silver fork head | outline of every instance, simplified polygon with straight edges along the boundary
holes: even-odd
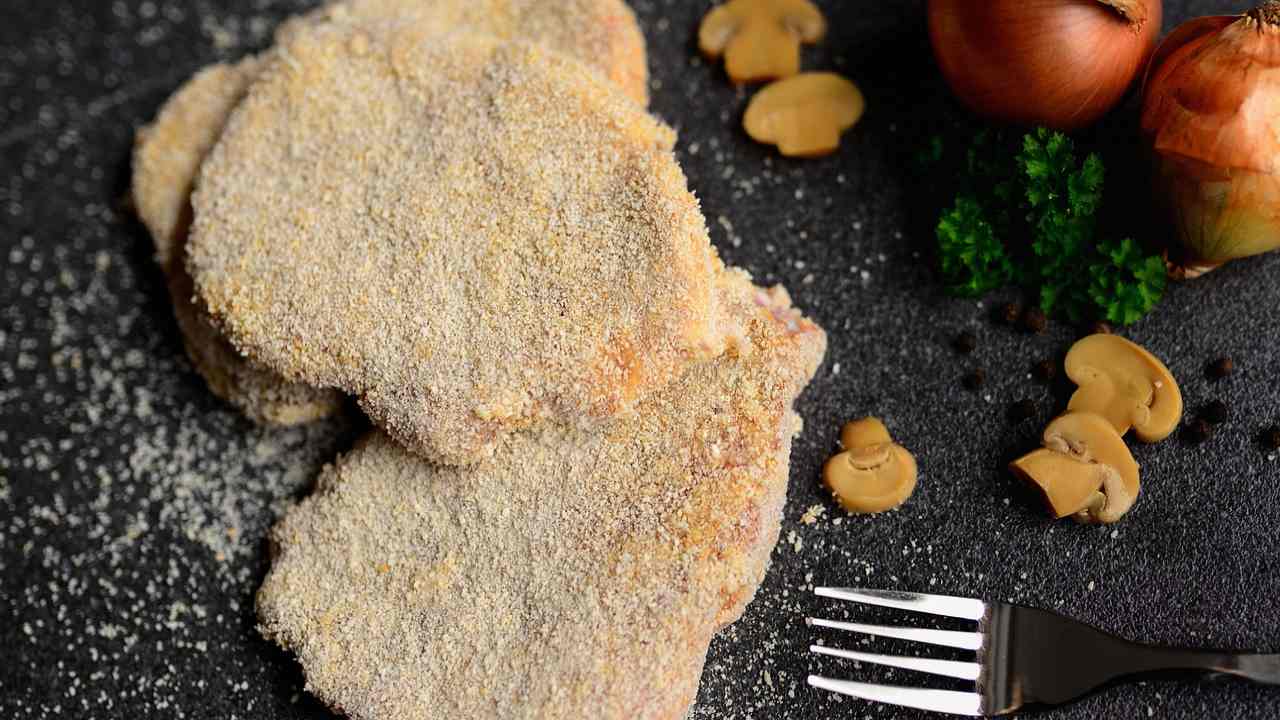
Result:
[[[807,683],[814,687],[866,700],[930,711],[965,716],[983,716],[981,696],[976,693],[946,690],[926,689],[845,681],[810,675]]]
[[[818,587],[813,591],[819,596],[885,607],[979,621],[984,617],[988,610],[987,604],[976,599],[940,595],[855,588],[840,588]]]
[[[983,716],[983,697],[978,693],[862,683],[810,675],[807,681],[811,686],[867,700],[944,713],[971,716]],[[979,621],[987,616],[988,606],[980,600],[947,596],[865,589],[819,587],[814,590],[819,596],[885,607]],[[978,632],[948,631],[919,628],[870,625],[807,617],[808,625],[977,651],[981,649],[985,638],[980,627]],[[903,657],[851,651],[814,644],[810,649],[814,653],[973,681],[979,681],[982,669],[979,663],[916,657]]]

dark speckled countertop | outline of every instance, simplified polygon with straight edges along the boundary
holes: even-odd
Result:
[[[1202,281],[1176,286],[1155,313],[1126,333],[1168,361],[1193,409],[1215,398],[1229,403],[1233,417],[1203,446],[1177,441],[1134,448],[1145,478],[1142,497],[1128,518],[1112,528],[1050,522],[1002,468],[1011,457],[1035,444],[1040,426],[1065,405],[1065,388],[1038,384],[1029,374],[1035,361],[1059,358],[1080,331],[1057,323],[1042,337],[993,326],[987,304],[944,297],[928,261],[930,206],[907,171],[918,147],[935,131],[956,143],[979,127],[949,99],[930,58],[920,2],[823,1],[833,29],[823,46],[806,51],[806,68],[842,71],[863,85],[870,111],[834,157],[792,162],[746,140],[738,121],[747,97],[693,52],[693,32],[708,0],[634,0],[650,43],[655,112],[680,130],[679,154],[722,254],[766,283],[781,282],[831,336],[829,357],[799,406],[807,427],[796,443],[786,520],[767,580],[746,616],[713,643],[694,717],[700,720],[739,718],[913,718],[919,714],[816,693],[803,684],[809,670],[901,683],[918,677],[809,659],[805,614],[841,615],[849,609],[812,598],[814,584],[852,584],[965,594],[1054,608],[1141,641],[1280,651],[1280,465],[1256,440],[1263,427],[1280,422],[1280,256],[1239,262]],[[358,429],[333,422],[291,432],[258,430],[212,399],[186,363],[146,235],[125,206],[132,134],[184,78],[211,61],[234,58],[265,44],[278,20],[308,5],[301,0],[6,0],[0,8],[0,718],[324,718],[329,714],[305,693],[297,665],[254,631],[253,594],[266,568],[263,534],[288,503],[306,493],[318,467],[350,443]],[[818,471],[844,420],[877,413],[920,461],[920,488],[903,510],[878,517],[846,517],[819,492]],[[1044,718],[1280,718],[1280,690],[1223,683],[1123,686]],[[1131,108],[1092,131],[1120,185],[1136,166]],[[1247,3],[1227,0],[1167,1],[1166,29],[1191,15],[1244,10]],[[1232,355],[1240,371],[1220,383],[1205,379],[1203,365],[1219,355]],[[1020,398],[1036,403],[1037,420],[1013,425],[1005,409]],[[948,341],[966,328],[979,338],[976,353],[959,357]],[[960,388],[960,378],[976,366],[990,381],[977,394]],[[826,509],[815,523],[799,521],[815,505]]]

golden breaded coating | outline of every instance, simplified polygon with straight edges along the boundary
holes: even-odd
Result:
[[[227,119],[258,72],[259,61],[251,57],[237,64],[219,64],[207,68],[185,84],[163,107],[155,123],[139,132],[134,158],[133,195],[138,214],[153,238],[157,260],[165,274],[175,315],[192,366],[205,378],[212,392],[257,422],[281,425],[299,424],[330,416],[342,408],[342,393],[288,380],[240,356],[193,301],[193,286],[184,264],[185,246],[191,218],[190,194],[201,163],[219,137]]]
[[[672,154],[674,134],[585,66],[540,46],[469,34],[437,35],[429,24],[368,23],[366,28],[335,22],[293,32],[250,90],[201,171],[188,256],[198,293],[229,338],[246,354],[291,379],[355,393],[376,424],[427,459],[460,465],[485,457],[503,435],[549,421],[586,426],[616,415],[679,374],[694,360],[718,353],[721,339],[714,322],[713,275],[719,266],[698,207]]]
[[[257,596],[263,633],[297,655],[312,693],[357,720],[441,717],[462,718],[680,719],[693,703],[707,648],[715,632],[740,616],[763,578],[780,526],[792,440],[801,424],[790,406],[821,363],[826,335],[791,308],[784,292],[755,289],[743,273],[725,274],[724,306],[744,338],[722,356],[699,365],[602,430],[586,432],[551,425],[507,440],[493,458],[469,467],[441,467],[417,458],[378,432],[323,472],[315,494],[288,513],[272,532],[274,563]]]
[[[134,161],[133,194],[138,213],[154,239],[157,258],[168,279],[174,311],[190,359],[214,393],[260,423],[290,425],[312,421],[336,413],[342,406],[342,393],[288,380],[238,354],[192,301],[192,284],[183,264],[188,229],[191,221],[190,194],[201,163],[220,135],[230,115],[255,79],[262,60],[252,57],[235,64],[216,64],[200,72],[174,94],[152,125],[139,132]],[[364,19],[411,17],[417,22],[431,22],[444,33],[463,25],[505,37],[525,37],[594,65],[640,103],[647,104],[647,62],[644,38],[632,13],[622,0],[568,0],[551,4],[537,0],[341,0],[286,23],[279,32],[283,39],[312,24],[326,21],[356,23]]]
[[[351,22],[384,19],[400,19],[439,34],[465,29],[494,36],[503,40],[531,41],[563,53],[601,72],[641,105],[648,105],[648,71],[645,39],[634,14],[624,0],[335,0],[304,17],[304,24],[287,23],[278,35],[279,42],[287,43],[293,33],[316,21]]]

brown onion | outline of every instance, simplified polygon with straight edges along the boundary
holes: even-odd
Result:
[[[1242,16],[1200,18],[1181,25],[1167,38],[1153,58],[1145,84],[1142,123],[1143,135],[1152,156],[1156,193],[1170,215],[1174,237],[1171,271],[1175,276],[1193,277],[1227,261],[1280,248],[1280,2],[1272,1]]]
[[[1161,25],[1161,0],[929,0],[928,11],[931,41],[944,76],[959,99],[980,115],[1002,121],[1068,130],[1090,125],[1119,102],[1149,58]]]

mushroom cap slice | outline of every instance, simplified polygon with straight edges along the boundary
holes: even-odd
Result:
[[[798,157],[814,157],[829,154],[838,148],[840,134],[855,125],[865,111],[865,99],[855,83],[835,73],[818,72],[801,74],[771,84],[759,91],[750,102],[743,119],[744,129],[757,142],[776,145],[783,155]]]
[[[914,457],[901,446],[891,443],[883,443],[850,450],[830,458],[823,467],[823,480],[845,511],[853,513],[877,513],[893,509],[901,505],[911,496],[917,483],[918,471]]]
[[[800,43],[815,43],[826,34],[826,22],[820,10],[808,0],[731,0],[712,9],[704,18],[699,28],[698,41],[701,52],[712,59],[725,55],[726,72],[735,83],[743,83],[792,76],[800,70]]]
[[[1143,348],[1123,338],[1108,334],[1095,334],[1082,339],[1073,346],[1066,357],[1065,368],[1068,377],[1079,386],[1068,406],[1068,411],[1096,413],[1106,418],[1121,436],[1132,428],[1139,439],[1148,443],[1157,442],[1169,436],[1177,427],[1183,412],[1183,398],[1174,377],[1161,361]]]
[[[1103,466],[1111,471],[1103,476],[1102,493],[1106,495],[1105,507],[1094,507],[1093,516],[1085,519],[1114,522],[1135,503],[1140,489],[1139,465],[1115,427],[1105,417],[1093,413],[1070,412],[1054,420],[1046,429],[1043,436],[1044,447],[1085,462]],[[1104,515],[1112,519],[1103,519]]]
[[[1075,515],[1091,505],[1103,484],[1104,474],[1098,466],[1052,450],[1040,448],[1012,462],[1009,467],[1013,473],[1039,492],[1047,507],[1056,519]]]
[[[874,417],[867,417],[846,424],[841,433],[841,446],[848,450],[893,442],[891,436],[882,421]]]

